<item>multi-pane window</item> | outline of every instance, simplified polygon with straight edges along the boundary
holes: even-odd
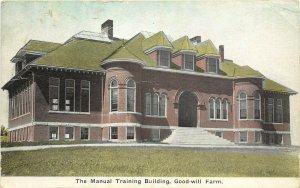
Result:
[[[136,85],[134,81],[132,80],[128,80],[126,85],[127,89],[127,93],[126,91],[127,97],[126,96],[127,103],[126,107],[127,111],[131,111],[131,112],[135,111],[135,99]]]
[[[65,127],[65,139],[70,140],[74,139],[74,128],[72,127]]]
[[[10,118],[15,118],[28,113],[30,112],[30,93],[29,84],[27,87],[13,91],[10,94],[10,108],[9,110],[10,114]]]
[[[86,140],[89,139],[89,128],[85,127],[81,127],[81,138],[82,140]]]
[[[157,116],[158,114],[158,110],[159,112],[158,108],[159,106],[158,105],[159,97],[157,93],[154,93],[152,100],[152,115]]]
[[[50,126],[49,129],[49,139],[52,140],[57,140],[58,138],[58,127],[56,126]]]
[[[273,122],[274,118],[273,115],[274,117],[274,99],[272,98],[268,98],[267,101],[267,117],[266,121],[269,122]]]
[[[167,102],[166,98],[167,98],[165,94],[163,94],[160,96],[159,103],[159,116],[166,116],[166,100]]]
[[[71,79],[66,79],[65,82],[65,111],[75,111],[75,81]]]
[[[146,93],[145,96],[146,105],[145,106],[145,114],[147,115],[151,115],[151,94],[150,93]]]
[[[216,100],[215,103],[216,101],[215,107],[216,105],[216,119],[220,119],[221,117],[221,100],[220,99],[216,99]]]
[[[81,92],[80,101],[81,105],[80,106],[81,112],[89,112],[90,110],[90,82],[85,80],[81,80]]]
[[[166,50],[161,50],[157,51],[159,52],[159,66],[165,67],[169,67],[170,65],[170,55],[171,55],[170,51]]]
[[[228,119],[228,107],[227,100],[223,100],[222,103],[222,119],[226,119],[224,120]]]
[[[110,86],[110,110],[111,112],[116,111],[118,111],[118,84],[117,80],[113,79],[112,81],[111,79]]]
[[[282,99],[277,99],[276,102],[276,122],[278,123],[282,123],[283,121],[282,122],[283,118],[283,112],[282,103]]]
[[[110,130],[110,139],[118,139],[118,127],[111,127]]]
[[[241,94],[240,92],[239,99],[239,115],[240,119],[247,119],[247,96],[246,94],[242,92]]]
[[[134,127],[127,127],[127,139],[134,139]]]
[[[261,115],[261,98],[259,93],[257,91],[254,95],[254,119],[258,119],[262,118],[260,117]]]
[[[57,111],[59,110],[59,95],[60,79],[58,78],[54,78],[50,77],[49,82],[49,98],[50,110]]]
[[[208,58],[208,72],[213,73],[218,73],[218,69],[217,71],[218,67],[218,59],[216,58]]]
[[[214,99],[210,99],[209,102],[209,109],[210,119],[215,119],[215,103]]]
[[[184,69],[189,70],[194,70],[194,55],[184,54]]]
[[[255,131],[255,142],[261,142],[261,132],[259,131]]]
[[[247,132],[245,131],[241,131],[243,132],[239,132],[240,139],[239,137],[240,144],[241,143],[243,143],[247,142]]]

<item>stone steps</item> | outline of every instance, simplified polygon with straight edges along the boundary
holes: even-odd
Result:
[[[208,132],[201,128],[186,128],[178,127],[180,128],[175,129],[169,137],[162,141],[162,143],[174,144],[183,145],[234,145],[234,143],[230,142],[231,141],[219,137],[213,134]]]

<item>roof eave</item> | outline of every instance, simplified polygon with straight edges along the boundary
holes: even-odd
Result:
[[[111,63],[123,62],[127,62],[136,63],[142,66],[145,66],[146,64],[145,62],[140,60],[129,58],[119,58],[115,59],[109,59],[105,60],[100,64],[103,65]]]

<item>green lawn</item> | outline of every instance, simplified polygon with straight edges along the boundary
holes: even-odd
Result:
[[[245,153],[237,152],[211,151],[172,149],[147,148],[125,147],[97,148],[91,147],[81,147],[77,148],[61,148],[32,151],[2,152],[2,175],[7,176],[136,176],[197,177],[289,177],[295,177],[299,176],[298,159],[296,155],[280,154]]]

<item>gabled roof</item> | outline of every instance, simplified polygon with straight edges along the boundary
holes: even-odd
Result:
[[[45,52],[47,53],[52,51],[56,49],[60,46],[62,45],[62,44],[50,42],[40,41],[34,40],[30,40],[23,48],[22,46],[22,50],[35,51],[41,52]]]
[[[219,53],[217,49],[214,45],[211,40],[208,40],[204,41],[196,45],[197,52],[198,52],[197,56],[210,55],[215,55],[213,56],[219,55]]]
[[[142,46],[144,51],[146,51],[150,49],[155,47],[162,46],[172,48],[174,47],[172,45],[163,31],[161,31],[144,40]]]
[[[183,36],[185,37],[182,37],[173,42],[172,44],[174,48],[173,51],[173,53],[176,53],[182,51],[187,51],[196,52],[197,50],[196,48],[191,41],[187,36]]]
[[[87,70],[100,71],[101,69],[99,63],[105,59],[110,55],[117,49],[122,45],[122,41],[117,41],[113,43],[108,43],[104,42],[87,40],[79,39],[74,39],[69,41],[69,42],[64,44],[55,50],[49,53],[43,57],[33,62],[34,64],[41,65],[52,66],[66,68],[80,69]]]

